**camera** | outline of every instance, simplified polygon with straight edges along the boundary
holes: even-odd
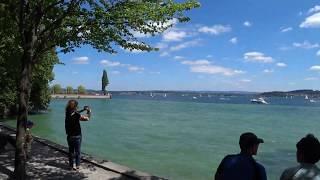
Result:
[[[84,108],[82,109],[86,110],[90,110],[90,107],[88,106],[84,106]]]

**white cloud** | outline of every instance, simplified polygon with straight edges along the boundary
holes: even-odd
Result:
[[[278,50],[285,51],[292,49],[291,45],[290,47],[288,46],[282,46],[278,48],[280,49]]]
[[[121,66],[123,65],[119,62],[106,60],[102,60],[101,59],[100,64],[104,65],[108,67],[112,67]]]
[[[220,34],[229,32],[233,29],[228,25],[223,25],[217,24],[219,25],[210,26],[212,27],[204,26],[199,28],[198,30],[199,32],[211,34],[216,35],[220,35]]]
[[[314,77],[313,77],[308,77],[303,80],[310,81],[318,80],[318,78]]]
[[[238,74],[239,74],[240,71],[231,69],[230,68],[226,68],[221,66],[211,65],[201,65],[199,66],[191,66],[190,69],[191,72],[199,73],[210,74],[220,74],[226,76],[232,76]]]
[[[114,75],[119,74],[121,73],[118,71],[111,71],[111,74],[116,74]]]
[[[161,42],[160,42],[156,44],[155,47],[160,49],[164,49],[168,47],[168,44]]]
[[[245,71],[239,70],[235,70],[233,71],[237,74],[245,74],[247,72]]]
[[[276,64],[276,66],[281,67],[287,67],[287,64],[280,62]]]
[[[203,59],[203,60],[188,61],[182,61],[181,64],[188,65],[208,65],[212,63],[207,60]]]
[[[310,67],[310,70],[315,71],[320,71],[320,65],[317,65]]]
[[[166,51],[165,51],[161,53],[160,52],[160,57],[163,57],[170,56],[170,53]]]
[[[242,24],[247,27],[251,27],[252,25],[252,23],[248,21],[246,21]]]
[[[252,81],[249,79],[242,79],[239,81],[246,83],[248,83]]]
[[[292,27],[288,27],[286,28],[281,28],[281,30],[280,28],[281,32],[288,32],[293,30],[293,28]]]
[[[130,66],[129,65],[128,70],[134,72],[139,72],[144,71],[144,68],[142,67],[134,66]]]
[[[275,71],[271,69],[264,69],[263,72],[266,73],[273,73]]]
[[[199,39],[195,39],[197,40],[188,41],[181,43],[175,46],[170,47],[170,51],[176,51],[187,48],[196,46],[200,45],[200,41]]]
[[[148,73],[152,74],[162,74],[158,71],[155,72],[154,73],[153,71]]]
[[[320,47],[318,43],[313,44],[308,41],[305,41],[301,43],[294,42],[293,45],[294,47],[306,49],[311,49]]]
[[[100,64],[101,64],[108,67],[124,67],[128,69],[129,71],[134,72],[140,72],[144,71],[144,68],[143,67],[139,67],[134,65],[128,64],[123,64],[119,62],[116,61],[102,60],[101,59]],[[114,70],[115,74],[119,74],[120,72],[118,73],[115,71]]]
[[[237,37],[234,37],[228,41],[231,42],[233,44],[237,44],[238,40]]]
[[[178,19],[174,18],[172,19],[171,19],[165,22],[152,22],[154,21],[147,22],[151,25],[154,26],[158,29],[161,30],[159,29],[168,28],[171,26],[173,26],[178,23]]]
[[[175,61],[176,60],[180,60],[185,58],[182,56],[174,56]]]
[[[213,56],[209,54],[210,55],[205,56],[208,58],[212,58]]]
[[[186,36],[187,38],[187,33],[183,31],[179,31],[174,29],[173,30],[169,30],[164,32],[163,35],[163,40],[168,42],[173,41],[180,41],[184,39]]]
[[[320,11],[320,5],[315,5],[314,7],[309,9],[308,14],[310,14],[315,13]]]
[[[275,60],[272,57],[268,56],[267,56],[264,54],[260,52],[248,52],[244,54],[244,59],[250,62],[254,62],[267,63],[271,63]]]
[[[132,29],[131,33],[132,33],[134,37],[139,38],[146,38],[151,37],[151,34],[147,34],[136,31],[133,31]]]
[[[302,28],[319,28],[320,26],[320,12],[319,12],[317,13],[316,13],[308,17],[304,20],[305,21],[301,23],[299,27]]]
[[[146,53],[146,51],[139,50],[135,49],[131,50],[126,49],[126,52],[135,53],[135,54],[142,53]]]
[[[316,54],[318,56],[320,56],[320,50],[318,50]]]
[[[212,74],[220,74],[226,76],[232,76],[237,74],[241,74],[245,73],[244,71],[240,70],[235,70],[228,68],[220,66],[214,65],[212,65],[210,61],[203,59],[199,59],[201,60],[187,61],[182,61],[181,64],[188,65],[190,66],[190,71],[195,73]]]
[[[81,56],[83,57],[79,57],[73,58],[73,64],[89,64],[89,58],[86,56]]]

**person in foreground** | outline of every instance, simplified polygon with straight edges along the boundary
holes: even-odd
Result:
[[[80,157],[81,151],[80,152],[82,137],[80,122],[81,121],[88,121],[90,117],[91,113],[91,111],[88,106],[85,106],[83,110],[77,111],[78,103],[76,100],[69,100],[66,107],[65,116],[65,128],[67,136],[67,140],[69,148],[69,164],[70,170],[78,170],[80,166]],[[84,111],[87,111],[87,115],[81,115],[80,113]],[[75,160],[76,168],[74,168],[74,158]]]
[[[300,140],[296,145],[297,150],[296,154],[297,162],[301,164],[298,166],[286,169],[282,174],[280,178],[280,180],[320,180],[320,170],[316,165],[320,158],[320,144],[317,138],[312,135],[313,134],[308,134],[308,135]]]
[[[231,155],[227,155],[222,161],[218,167],[215,176],[215,180],[267,180],[265,168],[260,164],[256,162],[252,156],[257,154],[259,144],[264,142],[263,139],[258,138],[254,133],[248,132],[247,133],[243,133],[240,137],[239,143],[241,151],[239,154]]]

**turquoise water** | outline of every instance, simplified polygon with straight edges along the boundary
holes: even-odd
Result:
[[[259,147],[258,161],[265,165],[269,179],[278,179],[283,169],[295,165],[295,144],[302,137],[308,133],[313,133],[320,138],[320,129],[319,117],[320,107],[299,105],[258,105],[235,103],[206,103],[186,101],[136,100],[123,98],[115,98],[111,100],[79,100],[79,105],[90,105],[93,111],[92,121],[82,123],[83,135],[82,151],[109,160],[156,175],[178,180],[203,180],[212,179],[216,168],[225,155],[239,152],[238,139],[241,132],[251,131],[264,138],[265,142]],[[36,115],[30,117],[36,124],[33,130],[35,134],[62,144],[66,145],[64,126],[64,108],[67,100],[53,100],[50,106],[50,112],[46,114]],[[10,125],[15,125],[15,121],[7,121]]]

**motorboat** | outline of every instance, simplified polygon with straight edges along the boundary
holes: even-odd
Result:
[[[195,96],[193,96],[192,99],[199,99]]]
[[[268,104],[270,103],[266,102],[264,98],[261,97],[257,99],[253,99],[249,100],[252,102],[250,103],[259,104]]]
[[[310,103],[316,103],[316,100],[310,99]]]
[[[218,99],[222,101],[227,101],[231,99],[229,98],[222,97]]]

